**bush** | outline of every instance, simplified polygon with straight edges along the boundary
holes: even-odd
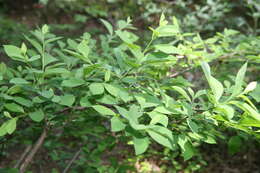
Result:
[[[78,142],[79,152],[94,152],[90,162],[91,166],[78,162],[79,167],[77,171],[90,169],[94,168],[102,172],[101,161],[98,156],[107,149],[124,142],[132,145],[136,155],[140,155],[149,150],[149,146],[154,148],[159,147],[164,154],[171,153],[182,156],[184,160],[188,160],[195,156],[199,157],[199,147],[202,143],[215,144],[219,141],[225,141],[228,137],[222,132],[232,128],[236,135],[229,142],[231,152],[236,152],[241,145],[237,141],[246,136],[253,136],[259,138],[260,115],[254,103],[259,103],[259,97],[252,91],[257,87],[259,93],[259,85],[255,81],[245,84],[244,79],[248,65],[258,63],[260,59],[259,49],[252,49],[251,45],[260,46],[260,41],[259,37],[247,38],[237,31],[225,29],[224,33],[218,33],[213,37],[203,40],[199,34],[182,32],[176,17],[171,18],[173,23],[169,23],[162,14],[158,27],[151,28],[152,34],[150,42],[143,46],[138,44],[139,37],[131,31],[135,29],[131,23],[131,19],[117,21],[116,30],[108,21],[102,20],[108,31],[108,35],[102,35],[97,39],[93,39],[89,33],[85,33],[79,38],[74,40],[70,39],[65,40],[51,33],[47,25],[32,32],[32,36],[26,36],[26,42],[19,47],[12,45],[4,45],[5,52],[12,61],[13,65],[9,66],[2,63],[0,67],[1,102],[0,106],[1,118],[0,136],[3,140],[9,136],[19,139],[28,144],[35,140],[35,135],[40,136],[33,148],[37,151],[46,138],[50,140],[43,145],[48,148],[57,148],[59,139],[75,141],[70,147],[75,147]],[[213,64],[220,60],[235,63],[244,63],[231,81],[221,81],[215,78],[208,62]],[[209,87],[196,86],[204,80],[191,83],[190,79],[185,79],[180,76],[187,71],[194,71],[201,67]],[[53,151],[49,156],[54,160],[60,160]],[[28,165],[25,163],[20,166],[20,170],[24,171]],[[35,153],[31,153],[27,158],[33,157]],[[123,148],[122,153],[128,151]],[[111,168],[111,172],[116,171]]]

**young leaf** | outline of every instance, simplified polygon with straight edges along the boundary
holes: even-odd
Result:
[[[201,66],[202,68],[207,80],[212,91],[216,102],[218,102],[224,91],[224,87],[223,86],[218,80],[211,76],[210,68],[208,64],[209,63],[203,62],[202,61]]]
[[[110,35],[113,35],[113,28],[111,24],[105,20],[101,19],[100,18],[101,21],[109,32]]]
[[[245,89],[243,93],[247,93],[252,91],[257,87],[257,83],[255,80],[254,82],[250,82]]]
[[[182,88],[177,86],[173,86],[172,88],[182,95],[184,98],[190,102],[191,102],[191,99],[184,89],[182,89]]]
[[[5,127],[6,131],[8,134],[12,134],[16,128],[16,126],[17,118],[13,118],[9,120],[8,119],[6,126]]]
[[[223,86],[218,80],[211,76],[209,79],[209,84],[214,95],[216,101],[218,102],[218,101],[222,95],[224,91],[224,87]]]
[[[205,75],[207,79],[208,80],[210,79],[208,78],[212,75],[211,74],[210,68],[208,64],[209,63],[203,62],[202,61],[201,66]]]
[[[245,63],[240,69],[238,72],[237,77],[236,75],[235,85],[232,92],[231,98],[239,94],[242,90],[242,86],[243,82],[247,67],[247,63]]]
[[[77,49],[87,60],[88,58],[88,57],[90,50],[89,45],[88,47],[88,42],[86,40],[82,40],[81,43],[78,44]]]

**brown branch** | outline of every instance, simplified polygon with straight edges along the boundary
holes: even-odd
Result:
[[[77,106],[75,107],[67,107],[55,113],[55,114],[59,114],[63,113],[72,109],[73,110],[84,110],[88,107]]]
[[[75,160],[77,159],[82,151],[82,146],[74,155],[72,159],[71,159],[66,167],[62,173],[67,173]]]
[[[183,70],[169,75],[168,77],[173,78],[178,76],[186,72],[190,71],[193,67],[189,67],[189,68]]]
[[[37,141],[30,152],[27,156],[24,161],[21,165],[19,171],[20,169],[20,173],[24,173],[25,172],[27,167],[28,167],[34,156],[37,152],[43,143],[47,135],[47,130],[45,127],[41,135],[38,139]]]
[[[32,146],[33,145],[28,145],[25,150],[22,154],[20,158],[15,165],[14,168],[18,168],[19,166],[22,162],[30,150],[31,150]]]

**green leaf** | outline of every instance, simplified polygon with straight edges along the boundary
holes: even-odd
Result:
[[[105,20],[101,19],[100,18],[101,21],[109,32],[110,35],[113,35],[113,28],[111,24]]]
[[[152,111],[158,112],[164,114],[168,114],[169,115],[173,113],[168,109],[163,106],[159,106],[157,107]]]
[[[112,95],[116,97],[118,97],[120,90],[114,86],[110,84],[104,84],[105,89]]]
[[[57,61],[59,60],[53,57],[53,56],[48,53],[44,53],[44,67],[45,67],[50,64]]]
[[[243,94],[250,92],[256,89],[257,86],[257,82],[255,81],[251,82],[247,85],[247,86],[243,92]]]
[[[158,29],[157,27],[155,31],[157,32],[159,37],[167,37],[176,36],[179,32],[179,28],[177,26],[171,25],[165,25],[163,26],[159,26]]]
[[[207,79],[208,80],[210,79],[208,79],[211,75],[210,66],[207,64],[209,63],[203,62],[202,61],[201,66],[205,75]]]
[[[83,96],[85,97],[82,97],[80,101],[80,105],[84,107],[88,107],[92,106],[92,105],[89,100],[89,97],[87,96]]]
[[[88,47],[88,42],[85,40],[83,40],[78,44],[77,49],[84,57],[85,59],[89,61],[88,57],[90,50],[89,45]]]
[[[100,105],[96,105],[91,107],[93,108],[99,113],[104,116],[108,115],[115,116],[116,114],[110,109],[104,106]]]
[[[260,84],[257,84],[257,85],[256,89],[249,94],[258,104],[260,101]]]
[[[192,144],[190,142],[186,142],[188,143],[185,143],[184,148],[182,155],[184,157],[184,161],[191,159],[195,154]]]
[[[48,99],[52,98],[54,95],[54,93],[52,89],[48,90],[45,90],[39,93],[40,95]]]
[[[156,49],[161,51],[167,54],[183,54],[183,52],[179,49],[176,47],[169,44],[158,44],[154,46],[155,48]]]
[[[229,154],[233,155],[234,154],[240,151],[241,151],[242,141],[240,137],[238,136],[232,136],[228,142],[228,150]]]
[[[41,58],[41,56],[40,55],[37,55],[33,56],[29,59],[27,60],[30,62],[36,61],[37,60]]]
[[[234,105],[238,107],[249,114],[249,115],[255,119],[260,121],[260,114],[254,109],[249,105],[246,103],[238,101],[230,101],[229,103]]]
[[[31,113],[29,113],[29,117],[34,121],[37,122],[41,122],[44,118],[44,114],[42,110],[39,110]]]
[[[13,118],[9,120],[8,119],[6,126],[5,127],[6,131],[8,134],[12,134],[16,128],[16,126],[17,118]]]
[[[76,87],[84,84],[86,82],[84,80],[77,78],[71,78],[67,80],[64,80],[61,85],[65,87]]]
[[[212,91],[214,95],[216,101],[218,102],[218,101],[222,95],[224,91],[224,87],[223,86],[218,80],[211,76],[209,79],[209,81],[208,81]]]
[[[208,64],[206,62],[202,62],[201,65],[202,68],[207,80],[212,91],[216,102],[218,102],[224,91],[224,87],[223,86],[218,80],[211,76],[210,68]]]
[[[132,128],[136,130],[144,130],[149,128],[149,127],[142,124],[139,124],[138,121],[138,116],[139,118],[142,114],[142,112],[139,112],[139,111],[135,105],[133,105],[130,110],[131,111],[128,111],[124,108],[117,106],[115,106],[120,115],[127,119],[129,122]]]
[[[191,99],[184,89],[183,89],[180,87],[176,86],[172,86],[172,88],[178,92],[186,99],[190,102],[191,102]]]
[[[128,32],[127,31],[123,31],[117,30],[116,33],[122,41],[128,44],[132,44],[133,43],[133,39],[132,41],[128,36]]]
[[[187,123],[193,133],[198,133],[199,131],[199,127],[195,122],[190,119],[187,119]]]
[[[108,69],[105,73],[105,77],[104,78],[107,83],[110,79],[111,75],[111,71],[109,70]]]
[[[245,63],[240,69],[238,72],[237,77],[236,75],[235,85],[232,92],[231,98],[239,94],[242,90],[242,86],[246,71],[247,67],[247,63]]]
[[[116,116],[112,118],[111,121],[111,128],[112,132],[116,132],[121,131],[124,129],[125,129],[126,125],[117,117]]]
[[[14,101],[22,105],[27,107],[31,107],[33,104],[31,100],[26,99],[22,97],[14,97]]]
[[[22,54],[22,53],[21,49],[15,46],[11,45],[4,45],[4,49],[6,53],[9,57],[16,59],[14,60],[19,60],[19,59],[23,61],[24,57]]]
[[[5,127],[6,127],[8,121],[4,123],[3,123],[0,128],[0,137],[5,135],[7,132]]]
[[[153,125],[157,124],[158,123],[162,124],[165,128],[166,127],[168,126],[168,118],[167,116],[163,114],[158,112],[153,111],[149,113],[148,113],[151,119],[150,124]]]
[[[19,84],[28,84],[29,82],[22,78],[14,78],[10,80],[10,83]]]
[[[239,121],[239,125],[250,127],[260,127],[260,120],[257,120],[249,116],[243,116],[243,118]]]
[[[15,85],[11,87],[7,90],[7,94],[12,95],[19,93],[23,92],[22,91],[22,90],[21,86],[17,85]]]
[[[172,133],[170,130],[164,127],[155,125],[154,124],[153,128],[149,129],[147,129],[148,134],[158,143],[173,150],[176,148],[176,142]]]
[[[50,75],[65,74],[69,74],[70,73],[67,69],[63,68],[47,68],[44,74],[46,75]]]
[[[68,95],[60,96],[60,100],[59,104],[67,106],[70,106],[68,107],[72,106],[75,101],[75,96],[74,96],[70,94],[66,94]]]
[[[54,95],[52,99],[53,102],[58,103],[62,100],[61,99],[60,96],[58,96]]]
[[[46,25],[43,25],[41,29],[43,34],[47,34],[49,32],[49,28],[48,25],[44,24]]]
[[[182,155],[184,158],[184,160],[187,160],[193,157],[194,153],[195,154],[193,150],[193,147],[189,141],[187,136],[183,135],[179,135],[178,138],[178,145],[181,147],[182,151]]]
[[[14,103],[8,103],[10,104],[5,104],[4,107],[8,110],[12,112],[24,113],[24,111],[23,107],[20,106]]]
[[[133,137],[133,141],[134,145],[135,153],[137,155],[141,154],[145,152],[149,146],[149,139],[147,137],[141,138],[139,138]]]
[[[25,36],[26,40],[28,40],[32,45],[38,52],[38,53],[42,54],[42,47],[36,40],[32,39],[28,38],[30,37]]]
[[[12,117],[9,112],[5,111],[4,111],[3,115],[6,117],[11,119]]]
[[[90,92],[94,95],[100,95],[104,93],[104,87],[102,83],[93,83],[89,85]]]
[[[221,112],[230,120],[233,118],[234,114],[234,110],[231,106],[227,105],[219,105],[216,107],[216,111],[217,110]]]
[[[62,37],[53,37],[55,38],[51,38],[45,41],[46,44],[57,41],[58,40],[62,39]]]

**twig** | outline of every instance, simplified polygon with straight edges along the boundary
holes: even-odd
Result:
[[[60,114],[72,109],[73,111],[73,109],[76,110],[84,110],[88,107],[84,107],[78,106],[76,107],[67,107],[57,112],[56,113],[56,114]]]
[[[80,154],[82,150],[82,146],[74,155],[73,157],[69,162],[65,169],[64,169],[63,173],[67,173],[75,160],[77,159]]]
[[[24,173],[25,172],[27,167],[28,167],[34,156],[37,152],[43,143],[47,135],[47,130],[45,127],[41,135],[35,144],[30,152],[27,156],[24,161],[21,165],[19,171],[20,169],[20,173]]]
[[[188,68],[183,70],[169,75],[168,77],[173,78],[182,74],[192,69],[194,67],[190,67]]]
[[[170,2],[166,0],[155,0],[159,3],[162,2],[160,3],[165,3],[171,5],[175,4],[177,3],[173,1],[171,2]]]
[[[14,168],[18,168],[19,166],[22,162],[30,150],[31,150],[32,146],[33,145],[28,145],[30,146],[27,146],[25,150],[22,154],[20,158],[15,165]]]

